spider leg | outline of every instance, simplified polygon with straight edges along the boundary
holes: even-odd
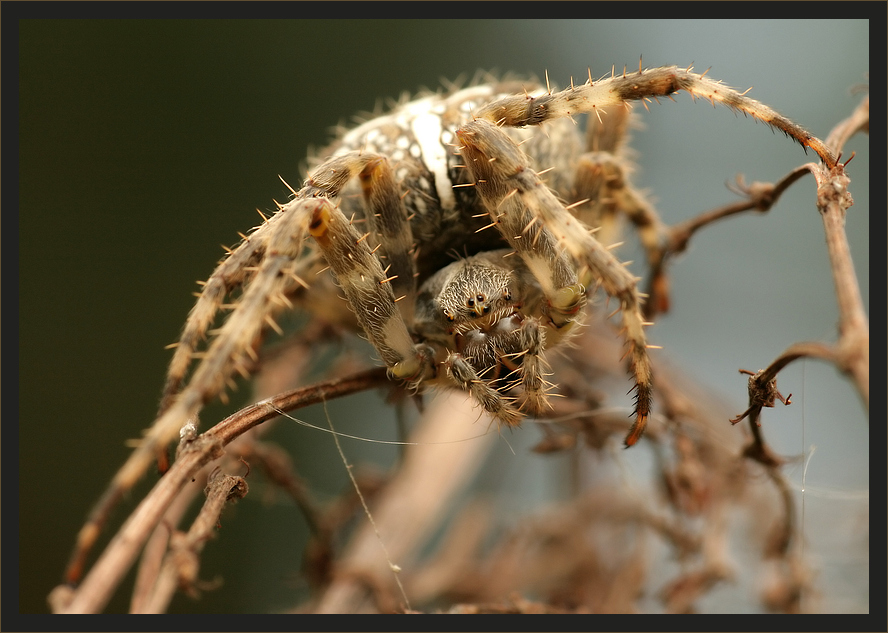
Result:
[[[450,352],[443,363],[448,376],[461,388],[466,391],[489,413],[500,422],[511,427],[519,425],[523,416],[519,411],[512,406],[511,401],[490,385],[459,352]]]
[[[232,290],[246,285],[253,276],[266,251],[267,238],[286,215],[279,213],[272,216],[239,244],[219,265],[206,282],[202,284],[202,290],[188,316],[179,340],[175,345],[175,351],[169,367],[159,410],[160,415],[169,408],[180,390],[189,366],[201,342],[205,337],[226,297]],[[301,277],[294,270],[292,278],[302,284]]]
[[[713,103],[719,102],[736,111],[742,112],[790,136],[805,148],[810,147],[830,169],[836,165],[836,158],[822,141],[768,106],[703,75],[673,66],[641,70],[592,81],[591,77],[585,84],[571,87],[559,92],[544,94],[540,96],[518,95],[505,98],[481,108],[475,117],[513,127],[536,125],[552,119],[582,113],[594,113],[625,106],[625,102],[661,97],[668,97],[681,90],[708,100]]]
[[[546,363],[542,356],[542,352],[546,346],[546,330],[535,318],[528,318],[523,320],[514,338],[515,342],[515,351],[509,354],[504,354],[503,362],[508,365],[513,365],[515,360],[520,360],[520,364],[515,370],[518,376],[518,381],[522,388],[521,407],[535,414],[542,413],[548,404],[548,387],[552,385],[544,379]]]
[[[402,207],[390,168],[383,157],[354,152],[332,159],[313,174],[303,191],[310,195],[312,191],[322,192],[338,181],[337,193],[353,175],[360,175],[368,205],[368,215],[389,223],[388,236],[379,238],[388,255],[396,261],[402,255],[400,266],[407,269],[392,280],[366,242],[367,235],[361,235],[339,209],[330,205],[319,205],[312,213],[309,231],[324,254],[360,325],[388,368],[391,376],[406,381],[413,387],[434,374],[432,350],[428,346],[414,344],[402,314],[397,306],[392,282],[403,276],[408,293],[416,293],[412,262],[404,245],[411,245],[412,239],[397,238],[390,231],[399,224],[398,219],[407,217]]]
[[[414,309],[417,291],[416,276],[416,265],[412,252],[414,243],[412,230],[407,211],[401,201],[401,197],[392,170],[387,161],[381,159],[371,163],[361,172],[360,177],[368,207],[368,220],[372,235],[377,237],[382,252],[381,256],[388,264],[386,271],[403,319],[407,323],[414,323]]]
[[[462,145],[460,151],[475,181],[476,188],[497,226],[540,283],[550,305],[550,315],[558,331],[560,318],[564,325],[574,322],[573,316],[585,303],[585,291],[572,272],[564,273],[562,264],[567,254],[597,278],[607,293],[620,301],[623,317],[624,332],[629,348],[629,366],[634,378],[636,395],[635,422],[625,443],[632,445],[640,438],[650,413],[652,378],[640,302],[635,279],[618,260],[593,237],[587,228],[572,215],[528,166],[526,157],[514,142],[494,124],[483,120],[476,120],[463,126],[457,133]],[[538,231],[531,236],[529,230],[532,226]]]
[[[521,199],[520,191],[508,181],[512,175],[526,167],[526,158],[511,139],[494,125],[485,121],[474,121],[463,126],[456,132],[461,144],[460,152],[475,181],[475,187],[487,207],[492,223],[502,234],[514,251],[519,254],[525,265],[539,284],[548,302],[547,315],[560,337],[568,333],[575,322],[575,318],[585,304],[585,289],[579,282],[569,255],[558,243],[557,239],[539,223],[539,218]],[[537,178],[537,185],[549,191]]]
[[[661,265],[663,246],[668,239],[668,231],[654,208],[640,192],[633,187],[630,178],[632,164],[622,147],[631,113],[627,108],[616,108],[611,111],[588,119],[587,138],[588,152],[578,158],[574,184],[574,199],[585,202],[571,207],[572,212],[589,226],[597,227],[596,238],[604,244],[612,244],[621,240],[617,214],[622,213],[632,223],[647,254],[651,275],[648,300],[645,304],[645,317],[649,319],[656,313],[667,312],[669,308],[668,281]]]
[[[113,480],[112,488],[118,491],[130,489],[149,466],[155,455],[175,438],[185,423],[194,419],[203,405],[221,393],[236,372],[247,376],[252,360],[252,344],[267,326],[276,327],[270,316],[279,305],[288,303],[284,292],[292,286],[295,266],[305,258],[305,237],[313,237],[334,273],[360,324],[394,377],[415,385],[434,373],[431,349],[414,344],[396,304],[393,290],[380,263],[365,239],[332,201],[350,179],[360,175],[374,182],[387,167],[381,156],[353,153],[333,158],[319,166],[291,201],[242,243],[215,271],[192,312],[183,335],[185,341],[174,357],[161,412]],[[210,325],[225,294],[236,284],[245,284],[237,305],[219,329],[185,387],[176,395],[196,343]],[[367,201],[378,212],[377,198],[391,203],[391,196],[379,196],[376,186]]]

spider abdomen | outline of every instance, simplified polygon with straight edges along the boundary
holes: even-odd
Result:
[[[427,95],[399,105],[390,112],[371,119],[344,134],[326,153],[343,155],[353,151],[371,152],[388,157],[403,198],[403,203],[410,217],[420,283],[458,257],[508,246],[496,231],[481,229],[491,224],[487,212],[473,188],[473,183],[458,152],[457,129],[471,120],[474,112],[501,97],[523,91],[535,94],[546,91],[534,83],[506,82],[472,86],[452,93]],[[570,197],[576,158],[582,150],[582,136],[577,124],[565,118],[548,122],[544,128],[509,128],[505,130],[521,147],[537,171],[548,170],[545,175],[547,184],[565,199]],[[343,197],[343,212],[361,218],[366,213],[354,185]]]

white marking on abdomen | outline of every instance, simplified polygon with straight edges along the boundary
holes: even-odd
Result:
[[[425,165],[434,175],[436,189],[442,209],[450,209],[454,207],[455,200],[447,168],[447,160],[446,149],[441,140],[442,126],[440,115],[429,111],[429,104],[423,100],[414,104],[416,106],[411,120],[410,127],[422,154],[422,159]]]

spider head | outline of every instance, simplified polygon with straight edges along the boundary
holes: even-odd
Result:
[[[502,319],[512,314],[518,305],[512,272],[485,259],[469,258],[452,264],[452,273],[436,298],[438,306],[450,330],[456,334],[478,329],[485,330],[494,326]]]

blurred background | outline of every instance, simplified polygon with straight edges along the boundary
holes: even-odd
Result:
[[[19,609],[24,613],[47,613],[46,595],[59,582],[82,520],[127,455],[126,439],[135,438],[154,418],[170,350],[194,301],[195,281],[207,278],[227,246],[258,222],[256,207],[268,212],[289,194],[277,176],[299,184],[307,152],[330,141],[330,128],[407,91],[439,87],[441,79],[470,78],[479,69],[548,77],[560,86],[627,66],[690,65],[762,101],[822,138],[857,105],[868,82],[869,25],[865,19],[777,21],[551,20],[297,20],[132,21],[34,20],[20,23],[20,421]],[[746,409],[746,378],[737,369],[759,370],[795,341],[836,339],[837,308],[811,176],[796,184],[767,215],[743,215],[705,229],[672,267],[673,307],[648,333],[675,367],[702,384],[736,414]],[[763,432],[780,455],[805,457],[785,467],[796,491],[807,550],[819,575],[820,609],[827,612],[868,612],[869,431],[866,412],[852,386],[829,365],[811,361],[794,363],[780,375],[779,389],[793,393],[793,406],[766,410]],[[633,180],[652,195],[664,220],[671,224],[736,199],[724,184],[742,172],[748,181],[775,181],[798,165],[817,158],[763,125],[681,94],[643,114],[644,129],[632,133],[639,166]],[[299,572],[305,523],[290,502],[256,492],[222,515],[224,528],[206,548],[201,577],[226,579],[198,603],[179,595],[172,612],[266,612],[293,606],[306,594]],[[531,427],[497,447],[494,458],[508,471],[496,493],[503,512],[518,518],[549,498],[548,474],[559,469],[558,458],[527,453],[539,437]],[[286,446],[319,499],[339,493],[348,480],[328,434],[280,424],[273,437]],[[858,135],[846,148],[855,203],[846,221],[863,298],[869,306],[869,139]],[[339,431],[388,440],[395,436],[391,412],[373,392],[329,405]],[[754,609],[753,587],[716,588],[701,607],[718,613]],[[352,462],[390,463],[393,448],[349,441],[343,445]],[[241,387],[230,407],[212,406],[202,417],[205,428],[246,401],[249,391]],[[113,516],[118,524],[147,489],[146,482]],[[300,418],[326,427],[323,410],[300,412]],[[107,611],[126,611],[127,591],[120,591]]]

